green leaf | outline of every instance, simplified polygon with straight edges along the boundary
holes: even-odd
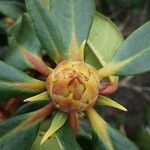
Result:
[[[113,128],[101,118],[97,112],[93,109],[89,109],[87,112],[87,115],[90,121],[92,127],[93,141],[94,146],[94,150],[100,150],[98,149],[105,150],[126,150],[128,147],[128,150],[138,150],[138,148],[128,139],[120,133],[115,129]]]
[[[49,105],[49,101],[48,100],[46,101],[34,102],[26,103],[19,107],[17,110],[14,115],[15,116],[22,114],[23,114],[35,111],[47,105],[48,103]]]
[[[132,75],[141,73],[145,72],[150,71],[150,30],[150,22],[148,22],[134,32],[128,37],[120,48],[114,56],[112,60],[107,66],[100,70],[99,71],[100,76],[102,77],[112,75]]]
[[[24,9],[24,5],[22,3],[15,1],[10,0],[6,1],[7,0],[3,1],[1,0],[0,3],[0,12],[7,16],[12,17],[10,18],[16,19],[23,13]]]
[[[35,29],[35,30],[40,41],[42,45],[47,51],[51,58],[52,58],[57,62],[61,61],[62,59],[66,59],[67,55],[68,55],[66,52],[62,42],[62,38],[56,24],[52,18],[50,11],[47,8],[41,0],[26,0],[26,3],[29,14],[31,17],[32,18]]]
[[[41,101],[50,100],[50,97],[47,91],[45,92],[44,92],[32,97],[30,97],[24,100],[24,102],[30,102]]]
[[[80,52],[79,51],[80,47],[84,40],[88,38],[89,31],[91,26],[92,19],[95,11],[95,8],[93,0],[51,0],[51,11],[53,18],[56,22],[59,28],[61,35],[63,38],[63,42],[65,46],[65,47],[70,55],[71,59],[77,56],[77,59]]]
[[[35,138],[38,132],[39,120],[36,122],[23,128],[24,127],[19,127],[19,126],[22,122],[30,117],[33,113],[28,113],[30,114],[25,114],[13,117],[5,121],[0,122],[0,149],[3,150],[14,150],[19,148],[19,150],[25,150],[30,149],[31,146],[34,141]]]
[[[145,127],[140,127],[137,132],[137,135],[135,136],[135,140],[137,144],[140,148],[142,150],[149,150],[150,146],[150,132],[149,134],[150,127],[147,127],[143,128]]]
[[[0,60],[3,60],[6,56],[9,50],[8,47],[4,46],[5,47],[0,47]]]
[[[45,134],[43,138],[42,139],[41,144],[42,144],[49,138],[58,130],[63,126],[67,119],[67,114],[63,112],[58,111],[54,117],[54,118],[50,127],[46,133]]]
[[[40,145],[41,140],[45,132],[46,132],[50,125],[50,121],[48,119],[45,125],[44,121],[43,124],[42,123],[37,137],[36,138],[36,139],[32,146],[31,150],[45,150],[49,149],[60,150],[79,150],[81,149],[75,140],[75,139],[74,135],[73,135],[68,122],[65,123],[61,129],[56,132],[56,133],[51,136],[51,138],[47,139],[44,144]]]
[[[101,95],[101,97],[100,95],[98,99],[97,100],[97,104],[100,105],[113,107],[124,111],[128,111],[127,110],[125,107],[118,103],[113,100],[111,100],[111,99]]]
[[[29,76],[13,67],[8,65],[1,61],[0,62],[0,99],[1,97],[0,102],[2,102],[9,99],[10,98],[18,96],[26,96],[33,95],[37,93],[42,92],[44,89],[45,91],[45,82],[38,80],[35,79]]]
[[[85,47],[84,61],[89,64],[93,66],[98,69],[103,67],[101,63],[95,55],[91,50],[87,44]]]
[[[105,66],[108,62],[110,62],[116,52],[121,45],[123,41],[123,38],[119,30],[115,24],[108,18],[98,13],[96,13],[94,17],[88,40],[87,42],[89,49],[86,49],[85,52],[85,61],[88,63],[93,65],[97,68],[101,68],[101,66]],[[98,60],[99,61],[97,64],[97,61],[94,64],[93,61]]]
[[[9,81],[16,81],[20,82],[21,80],[21,82],[32,81],[33,78],[20,71],[13,67],[7,64],[2,61],[0,61],[0,80]]]
[[[22,49],[27,52],[29,52],[35,57],[40,57],[40,54],[41,46],[33,30],[30,18],[29,17],[27,14],[25,14],[21,17],[20,17],[10,30],[9,33],[12,36],[9,38],[10,48],[10,52],[5,60],[6,63],[11,65],[19,69],[24,70],[28,68],[34,68],[34,67],[31,63],[27,58]]]

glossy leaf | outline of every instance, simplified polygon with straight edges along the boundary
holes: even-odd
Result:
[[[98,13],[96,13],[94,17],[88,40],[87,42],[89,49],[86,49],[85,52],[85,61],[90,64],[97,59],[99,62],[98,64],[97,61],[94,63],[91,64],[97,68],[101,68],[101,66],[105,66],[108,62],[110,62],[116,52],[121,45],[123,41],[123,38],[119,30],[115,24],[108,18]]]
[[[54,117],[52,121],[51,125],[47,132],[45,134],[43,138],[42,139],[41,144],[42,144],[49,138],[58,130],[64,125],[67,120],[67,114],[62,112],[60,112],[58,111]]]
[[[44,134],[47,130],[49,127],[50,123],[49,119],[45,125],[44,121],[43,124],[42,124],[37,137],[36,138],[36,139],[31,148],[31,150],[45,150],[49,149],[62,150],[62,149],[67,150],[79,150],[81,149],[75,140],[75,139],[74,135],[73,135],[68,122],[65,123],[64,126],[53,135],[52,134],[51,138],[47,139],[44,144],[40,145],[41,140]]]
[[[32,55],[38,59],[41,59],[39,58],[40,54],[41,46],[33,30],[30,18],[29,17],[27,14],[24,14],[23,16],[19,18],[13,27],[9,30],[9,34],[11,35],[9,39],[10,47],[10,52],[5,60],[6,63],[11,65],[19,69],[24,70],[28,68],[34,68],[33,64],[31,62],[25,54],[25,52],[29,52]]]
[[[10,18],[16,19],[23,13],[24,9],[24,7],[22,3],[16,1],[8,0],[9,1],[5,0],[3,1],[1,0],[0,3],[0,12],[7,16],[12,17]]]
[[[42,92],[44,89],[45,91],[45,82],[38,80],[34,79],[31,77],[13,67],[8,65],[1,61],[0,62],[0,93],[1,97],[0,102],[2,102],[9,99],[10,98],[18,96],[26,96],[33,95],[37,93]]]
[[[128,111],[127,110],[125,107],[118,103],[112,100],[111,99],[104,96],[99,96],[99,98],[97,100],[97,104],[100,105],[113,107],[124,111]]]
[[[51,11],[53,18],[56,22],[59,28],[61,35],[63,38],[63,42],[65,46],[65,47],[70,55],[71,58],[77,60],[80,52],[79,51],[80,47],[84,41],[86,39],[87,39],[91,25],[92,19],[94,14],[95,8],[93,0],[51,0]]]
[[[128,139],[115,129],[110,126],[109,124],[104,121],[94,109],[90,109],[87,111],[87,115],[90,121],[92,128],[93,142],[94,146],[94,150],[100,150],[98,149],[107,150],[126,150],[128,147],[128,150],[138,150],[138,148]]]
[[[52,16],[50,12],[41,0],[26,0],[26,3],[29,14],[31,17],[33,21],[34,26],[38,37],[43,46],[47,51],[51,58],[52,58],[57,62],[61,61],[62,59],[66,59],[67,55],[67,54],[64,47],[62,42],[62,38],[56,24],[52,18]]]
[[[100,76],[102,77],[112,75],[132,75],[141,73],[145,72],[150,71],[150,30],[150,22],[148,22],[134,32],[128,37],[120,48],[114,56],[112,60],[107,66],[100,70],[99,71]]]
[[[26,119],[30,117],[33,113],[28,113],[30,114],[25,114],[13,117],[5,121],[0,122],[0,149],[3,150],[12,150],[20,148],[18,149],[21,150],[25,150],[30,149],[31,146],[34,141],[35,138],[38,132],[39,121],[36,122],[23,128],[19,125]]]

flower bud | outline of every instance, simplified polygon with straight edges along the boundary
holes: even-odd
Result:
[[[65,112],[79,111],[83,111],[94,105],[95,102],[99,94],[99,76],[96,69],[94,67],[87,64],[83,62],[75,61],[64,61],[59,64],[58,65],[49,76],[47,79],[46,84],[48,92],[57,108]]]

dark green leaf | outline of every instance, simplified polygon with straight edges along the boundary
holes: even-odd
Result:
[[[113,128],[107,123],[103,120],[95,110],[92,109],[87,111],[87,114],[91,123],[92,128],[93,138],[94,150],[100,150],[98,149],[105,150],[126,150],[128,147],[128,150],[138,150],[138,149],[134,144],[133,142],[132,142],[120,133],[115,129]]]
[[[7,31],[7,27],[5,23],[5,19],[0,19],[0,34],[5,35],[6,35]]]
[[[33,21],[34,26],[39,39],[41,42],[44,48],[46,49],[50,56],[52,58],[57,62],[59,62],[61,60],[66,58],[67,54],[64,47],[62,42],[62,38],[54,20],[52,20],[52,17],[50,12],[47,8],[43,3],[41,0],[26,0],[26,3],[29,14],[31,17]]]
[[[8,65],[1,61],[0,62],[0,99],[1,97],[0,102],[2,102],[9,99],[10,98],[18,96],[26,96],[33,95],[37,93],[42,92],[45,88],[45,83],[41,81],[34,79],[31,77],[13,67]]]
[[[3,60],[6,56],[9,50],[8,47],[0,47],[0,60]]]
[[[17,149],[22,150],[29,150],[32,144],[33,143],[38,131],[39,121],[36,122],[31,125],[27,126],[28,127],[20,128],[19,126],[24,120],[30,117],[33,113],[29,113],[31,114],[25,114],[18,116],[13,117],[5,121],[0,122],[0,149],[3,150],[13,150]]]
[[[23,16],[19,18],[15,25],[10,29],[9,34],[12,36],[9,38],[10,44],[10,52],[6,59],[5,60],[6,63],[11,65],[19,69],[24,70],[28,68],[32,68],[33,67],[31,63],[29,61],[25,56],[22,50],[29,52],[33,55],[39,57],[40,53],[40,51],[41,47],[39,42],[33,30],[30,18],[29,17],[27,14],[24,14]]]
[[[0,1],[0,12],[7,16],[12,17],[10,18],[16,19],[23,13],[24,9],[24,5],[22,3],[15,1],[7,0],[9,1],[6,0],[4,1]]]
[[[41,146],[40,143],[45,132],[46,132],[50,125],[50,121],[49,120],[46,124],[46,126],[44,122],[40,129],[37,137],[35,141],[32,146],[31,150],[45,150],[49,149],[62,150],[62,149],[67,150],[79,150],[81,149],[77,143],[76,144],[75,137],[73,135],[68,122],[59,130],[50,138],[43,144]]]
[[[135,137],[137,145],[142,149],[140,150],[149,150],[150,148],[150,132],[149,134],[150,127],[144,127],[146,128],[142,127],[138,129],[136,137]]]
[[[21,80],[21,82],[32,81],[33,78],[30,77],[24,73],[9,65],[8,65],[2,61],[0,61],[0,80],[7,81],[16,81],[20,82]]]
[[[18,115],[31,112],[35,111],[43,107],[50,102],[48,100],[46,101],[34,102],[26,103],[19,107],[17,111],[16,111],[14,115],[16,115],[14,116]]]

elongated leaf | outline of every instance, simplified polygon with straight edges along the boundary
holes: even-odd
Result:
[[[19,69],[24,70],[28,68],[34,68],[33,64],[31,64],[30,60],[27,58],[25,54],[22,50],[23,50],[26,52],[30,52],[33,56],[38,58],[40,56],[40,52],[41,46],[33,30],[30,18],[29,17],[27,14],[24,14],[23,16],[19,18],[14,26],[10,28],[9,34],[12,36],[9,38],[10,48],[10,52],[5,60],[6,63],[11,65]]]
[[[0,62],[0,102],[2,102],[9,99],[9,98],[17,96],[26,96],[33,95],[37,93],[42,92],[44,89],[45,91],[45,82],[38,80],[34,79],[31,77],[16,69],[11,66],[8,65],[1,61]]]
[[[112,75],[131,75],[145,72],[150,71],[150,30],[150,22],[148,22],[131,34],[125,41],[121,47],[114,56],[111,62],[105,67],[99,71],[100,76],[102,77]]]
[[[98,149],[105,150],[126,150],[128,147],[128,150],[138,150],[138,148],[128,139],[120,133],[115,129],[113,128],[107,123],[98,115],[94,109],[89,109],[87,112],[88,117],[91,123],[93,135],[94,149],[95,150],[100,150]]]
[[[28,103],[26,103],[18,108],[14,115],[15,116],[23,114],[32,112],[37,110],[47,105],[48,103],[49,105],[49,101],[48,100],[46,101],[34,102],[30,103],[32,102]]]
[[[16,1],[8,0],[10,1],[4,0],[6,1],[0,1],[0,12],[7,16],[12,17],[10,18],[16,19],[23,13],[24,9],[24,7],[22,3]]]
[[[3,150],[12,150],[20,148],[18,149],[21,150],[25,150],[30,149],[31,146],[34,141],[35,138],[38,132],[38,128],[40,120],[24,128],[19,127],[20,124],[26,119],[30,117],[33,113],[28,113],[30,114],[25,114],[13,117],[12,118],[5,121],[0,122],[0,149]]]
[[[104,96],[99,96],[98,101],[97,99],[97,104],[100,105],[108,106],[113,107],[124,111],[128,111],[127,110],[125,107],[118,103],[112,100],[111,99]]]
[[[50,97],[47,92],[48,91],[44,92],[32,97],[30,97],[24,100],[24,102],[30,102],[41,101],[45,100],[43,101],[48,100],[50,100]]]
[[[61,60],[66,58],[67,56],[67,54],[64,47],[62,42],[62,38],[56,24],[52,18],[50,11],[47,8],[43,3],[41,0],[26,0],[26,3],[29,14],[31,17],[33,21],[34,26],[39,39],[41,42],[44,48],[46,49],[50,56],[52,58],[57,62],[59,62]]]
[[[61,35],[63,38],[63,42],[65,46],[65,47],[73,58],[76,57],[75,55],[77,55],[77,59],[78,58],[79,52],[78,52],[81,45],[85,39],[87,39],[91,25],[91,24],[95,9],[93,0],[51,0],[51,12],[53,16],[53,18],[56,22],[59,28]]]
[[[64,125],[64,126],[53,135],[52,134],[51,138],[47,139],[44,144],[40,145],[41,140],[44,134],[44,132],[46,132],[49,127],[50,123],[49,119],[46,124],[44,122],[41,126],[41,129],[40,129],[37,137],[31,148],[31,150],[45,150],[50,149],[61,150],[65,149],[63,150],[79,150],[81,149],[75,140],[75,139],[69,126],[69,124],[67,121]]]
[[[101,66],[105,66],[109,62],[111,61],[114,55],[123,42],[123,38],[119,30],[115,24],[108,18],[98,13],[96,13],[94,17],[88,40],[87,42],[89,49],[86,49],[85,52],[85,61],[88,63],[93,65],[97,68],[101,68]],[[98,60],[99,62],[98,64],[97,61],[93,63],[94,60]]]
[[[56,115],[55,115],[51,125],[47,132],[45,134],[41,142],[41,144],[42,144],[50,137],[58,130],[64,125],[67,120],[67,114],[62,112],[57,112]]]

